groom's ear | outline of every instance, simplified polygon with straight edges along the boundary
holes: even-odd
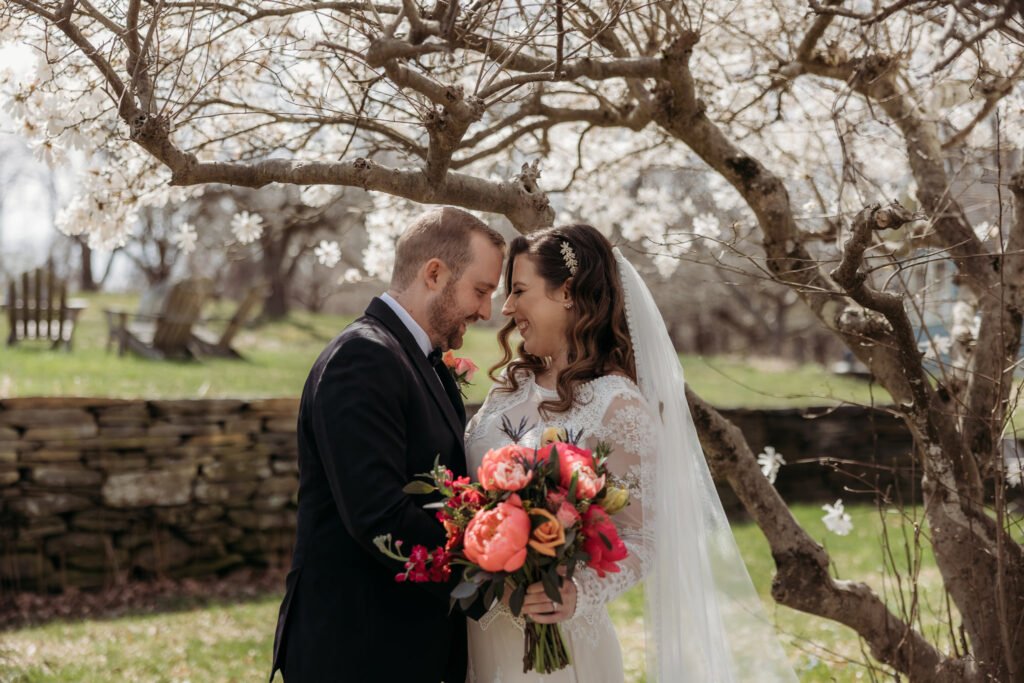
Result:
[[[428,260],[424,265],[422,271],[422,278],[429,290],[434,291],[438,291],[444,288],[448,281],[451,271],[443,261],[435,257]]]

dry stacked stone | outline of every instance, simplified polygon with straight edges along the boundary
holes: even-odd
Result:
[[[187,577],[218,573],[239,566],[287,566],[294,541],[297,485],[297,399],[140,401],[53,397],[0,400],[0,590],[59,590],[64,587],[99,587],[128,578],[152,576]],[[772,445],[791,463],[780,470],[775,488],[789,501],[872,500],[871,488],[911,504],[919,497],[918,474],[910,457],[911,441],[904,424],[885,411],[845,407],[827,410],[723,410],[743,432],[754,451]],[[740,503],[726,486],[718,488],[728,512],[740,512]]]
[[[242,565],[283,565],[289,561],[296,519],[297,468],[295,431],[298,403],[296,399],[143,401],[53,397],[0,400],[0,586],[9,590],[57,590],[67,587],[99,587],[134,576],[160,575],[178,578],[214,573]]]

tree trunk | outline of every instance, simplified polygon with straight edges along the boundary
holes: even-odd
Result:
[[[277,320],[286,317],[290,311],[290,305],[288,301],[287,286],[280,277],[276,277],[271,280],[268,294],[264,301],[263,316],[272,320]]]
[[[83,292],[95,292],[99,290],[99,286],[95,279],[92,264],[92,250],[87,241],[83,239],[79,239],[81,261],[80,282],[79,290]]]
[[[265,282],[267,283],[267,294],[264,300],[262,317],[271,320],[278,320],[287,316],[290,312],[289,289],[289,280],[284,269],[284,262],[291,236],[287,231],[283,236],[279,236],[275,240],[273,235],[261,240],[263,252],[262,264]]]

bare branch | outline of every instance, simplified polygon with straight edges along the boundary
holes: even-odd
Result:
[[[858,318],[850,302],[833,281],[824,274],[804,245],[807,235],[797,226],[793,217],[788,194],[782,181],[756,159],[739,149],[706,115],[703,103],[697,99],[688,61],[699,36],[695,32],[681,34],[665,52],[666,70],[671,79],[660,83],[654,94],[658,103],[653,114],[655,122],[688,146],[735,187],[756,215],[764,234],[764,245],[769,268],[774,276],[796,290],[823,324],[847,340],[852,351],[884,381],[889,392],[898,400],[910,400],[912,393],[902,372],[890,331],[876,325],[849,325]]]
[[[923,117],[917,105],[897,85],[895,68],[898,60],[884,55],[875,55],[835,65],[821,54],[803,63],[807,73],[840,80],[881,107],[901,131],[906,142],[909,162],[918,186],[918,194],[925,212],[934,218],[934,229],[953,256],[958,268],[965,276],[965,283],[978,295],[995,283],[992,260],[971,228],[962,208],[949,194],[950,180],[946,171],[936,124]]]
[[[829,573],[829,557],[824,548],[812,539],[794,519],[786,504],[760,471],[753,453],[739,429],[687,387],[687,399],[709,464],[716,477],[726,480],[769,540],[778,570],[772,584],[772,596],[781,604],[846,624],[866,639],[875,658],[909,674],[912,680],[945,681],[964,681],[951,676],[964,666],[943,656],[909,624],[894,615],[880,598],[865,584],[833,579]],[[944,671],[951,675],[937,675]]]

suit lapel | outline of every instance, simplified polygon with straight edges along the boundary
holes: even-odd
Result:
[[[457,438],[456,440],[460,447],[460,454],[464,455],[464,418],[460,418],[452,401],[448,395],[449,391],[446,385],[442,386],[444,381],[430,364],[408,329],[389,306],[378,298],[374,298],[365,313],[380,320],[396,338],[400,343],[444,415],[447,423]],[[449,372],[449,380],[454,384]],[[455,391],[458,396],[457,386]]]
[[[465,425],[465,409],[460,390],[456,381],[451,371],[446,367],[435,372],[440,377],[451,403],[455,409],[461,423]]]

